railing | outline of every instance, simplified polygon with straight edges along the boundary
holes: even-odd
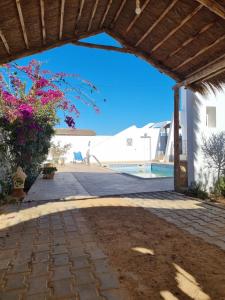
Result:
[[[85,159],[86,164],[89,165],[90,165],[90,158],[93,157],[99,165],[100,166],[102,166],[101,162],[99,161],[95,155],[87,155],[87,157]]]
[[[92,157],[96,160],[99,165],[100,166],[101,166],[101,162],[97,159],[95,155],[90,155],[90,157]]]

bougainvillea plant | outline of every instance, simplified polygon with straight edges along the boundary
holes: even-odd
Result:
[[[70,127],[75,128],[75,119],[80,116],[76,104],[78,102],[82,102],[93,107],[98,113],[98,108],[93,100],[91,95],[98,90],[91,82],[81,79],[79,75],[62,73],[54,73],[48,70],[42,69],[42,64],[37,61],[33,60],[26,66],[20,66],[15,63],[3,65],[1,69],[0,78],[0,130],[4,137],[4,142],[8,145],[13,164],[22,166],[27,173],[32,172],[32,169],[36,170],[38,165],[44,160],[50,146],[50,139],[54,132],[53,128],[59,120],[57,116],[58,111],[62,110],[64,117],[64,121]]]
[[[79,117],[79,112],[73,100],[78,100],[92,107],[98,112],[98,108],[95,103],[86,92],[88,88],[91,94],[98,89],[90,82],[86,80],[82,80],[77,74],[67,74],[62,72],[58,73],[54,73],[48,70],[42,70],[42,64],[36,60],[32,60],[27,66],[20,66],[14,63],[3,65],[1,74],[0,75],[0,103],[1,113],[7,121],[12,122],[16,120],[21,120],[37,116],[40,117],[47,118],[48,122],[56,123],[56,111],[61,109],[64,113],[65,121],[69,127],[74,127],[75,123],[74,118]],[[67,78],[73,78],[73,85]],[[69,100],[72,94],[73,99]],[[83,87],[79,87],[82,83]]]

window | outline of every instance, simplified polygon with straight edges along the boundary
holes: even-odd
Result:
[[[132,146],[133,144],[133,139],[131,138],[127,138],[126,143],[127,146]]]
[[[206,107],[206,126],[209,127],[216,127],[216,107]]]

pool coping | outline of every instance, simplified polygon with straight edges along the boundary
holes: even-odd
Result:
[[[162,179],[172,179],[175,177],[173,176],[167,176],[153,177],[147,178],[143,177],[139,177],[139,176],[127,173],[117,171],[110,168],[108,167],[110,166],[106,165],[103,167],[117,174],[125,175],[126,176],[133,177],[137,179],[143,180]],[[131,165],[137,165],[141,166],[143,164],[131,163]],[[154,165],[155,162],[153,162]],[[150,163],[148,164],[152,164],[152,163]],[[127,163],[126,165],[128,165]]]
[[[123,175],[132,177],[142,180],[149,180],[156,179],[154,180],[161,179],[172,179],[175,177],[173,176],[169,176],[153,177],[148,178],[142,177],[141,177],[131,174],[120,172],[116,172],[115,170],[115,173]]]

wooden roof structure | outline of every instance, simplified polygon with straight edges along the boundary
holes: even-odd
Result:
[[[159,70],[173,78],[180,86],[184,85],[203,93],[207,87],[220,88],[225,81],[225,0],[219,0],[120,0],[0,0],[0,65],[18,58],[70,43],[96,48],[132,53],[144,59]],[[78,40],[95,34],[106,32],[121,43],[122,48],[84,43]],[[140,14],[134,13],[140,2]]]

